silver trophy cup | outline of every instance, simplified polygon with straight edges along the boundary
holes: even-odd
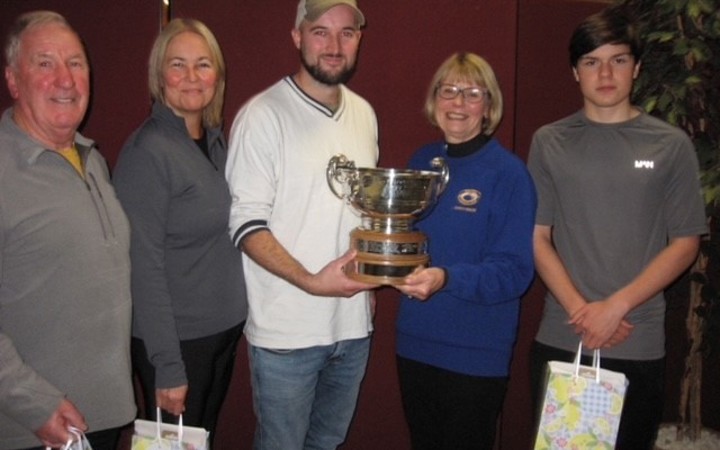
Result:
[[[374,284],[398,284],[417,267],[428,264],[427,238],[423,233],[413,229],[413,222],[430,210],[446,186],[449,179],[449,171],[443,158],[434,158],[430,163],[432,170],[427,171],[374,168],[356,168],[353,161],[348,160],[344,155],[336,155],[330,159],[327,169],[327,180],[331,190],[339,199],[347,201],[362,218],[361,226],[351,232],[351,247],[358,251],[354,264],[346,270],[349,277],[356,280]]]

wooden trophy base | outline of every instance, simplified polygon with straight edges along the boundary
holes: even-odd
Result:
[[[357,228],[351,232],[351,245],[357,252],[354,266],[347,272],[349,277],[357,281],[373,284],[391,285],[402,284],[404,278],[411,273],[419,266],[425,266],[429,261],[426,236],[420,232],[414,231],[391,233],[385,233]]]

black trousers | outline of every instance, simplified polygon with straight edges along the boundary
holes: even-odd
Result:
[[[211,439],[214,437],[218,416],[230,383],[234,366],[237,346],[245,322],[218,334],[196,339],[180,341],[180,347],[188,381],[188,389],[183,416],[183,425],[202,427],[211,432]],[[149,360],[143,341],[133,337],[132,346],[133,366],[142,387],[144,404],[144,417],[149,420],[156,420],[155,381],[155,368]],[[178,418],[163,411],[163,421],[167,423],[177,423]]]
[[[643,361],[603,358],[601,353],[601,367],[607,369],[625,374],[629,383],[626,393],[615,450],[653,450],[659,426],[662,420],[664,401],[664,386],[665,358]],[[535,424],[539,419],[539,413],[541,406],[547,362],[554,360],[572,362],[575,357],[575,353],[548,346],[535,341],[532,345],[530,361],[533,404],[536,413]],[[582,364],[591,364],[591,357],[583,355]]]
[[[397,364],[403,408],[410,431],[411,442],[413,450],[492,450],[494,445],[498,416],[502,406],[507,387],[507,377],[482,377],[466,375],[442,369],[397,356]]]

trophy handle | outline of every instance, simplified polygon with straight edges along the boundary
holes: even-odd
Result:
[[[445,161],[443,157],[435,157],[430,161],[431,166],[436,169],[439,169],[440,173],[440,184],[438,187],[437,193],[438,195],[444,191],[449,181],[449,170]]]
[[[353,161],[349,161],[344,154],[338,154],[331,158],[328,164],[326,172],[326,176],[329,187],[334,195],[341,200],[345,198],[344,194],[338,192],[335,186],[335,183],[342,185],[346,183],[348,179],[347,174],[342,171],[347,170],[355,171],[355,166]]]

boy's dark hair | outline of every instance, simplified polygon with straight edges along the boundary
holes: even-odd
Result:
[[[643,49],[638,32],[629,15],[618,7],[608,7],[600,12],[586,18],[574,31],[571,38],[569,48],[569,54],[571,67],[576,67],[578,60],[584,55],[605,44],[621,45],[627,44],[637,64],[641,60]]]

